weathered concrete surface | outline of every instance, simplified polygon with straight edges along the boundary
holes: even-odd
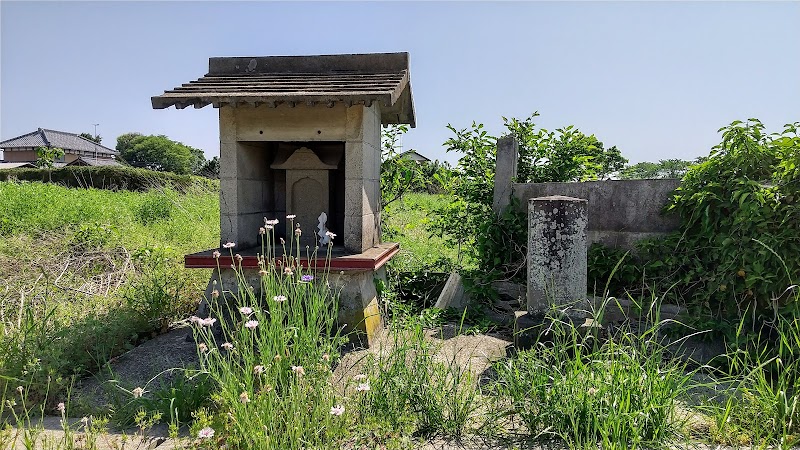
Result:
[[[481,378],[492,363],[507,357],[510,341],[495,336],[481,335],[467,335],[457,334],[453,324],[439,329],[431,329],[425,330],[425,340],[434,346],[435,361],[447,364],[454,363],[470,372],[476,382],[482,382]],[[342,389],[346,387],[348,381],[360,373],[366,373],[370,368],[366,366],[369,354],[375,357],[386,357],[400,345],[405,345],[415,338],[401,333],[397,334],[388,328],[384,328],[378,333],[369,349],[361,349],[344,354],[338,366],[334,369],[333,378],[336,386]]]
[[[537,342],[547,342],[553,340],[553,334],[550,329],[554,324],[554,320],[547,316],[543,316],[540,314],[530,314],[526,312],[517,312],[513,332],[513,339],[515,350],[531,349]],[[602,325],[595,321],[594,319],[577,314],[564,314],[559,318],[562,322],[570,324],[577,330],[582,333],[586,333],[601,329]]]
[[[381,129],[380,106],[376,104],[370,107],[356,106],[348,108],[346,119],[345,168],[344,217],[343,241],[347,250],[356,253],[360,253],[380,243],[381,203],[380,189]]]
[[[453,272],[449,277],[443,289],[434,306],[442,310],[450,308],[454,309],[461,313],[467,308],[470,302],[470,297],[465,291],[462,278],[457,272]]]
[[[637,240],[659,236],[677,229],[679,224],[677,216],[662,215],[661,211],[668,201],[672,192],[680,185],[680,179],[660,179],[658,180],[611,180],[590,182],[513,184],[513,194],[523,205],[532,198],[554,195],[560,195],[579,198],[588,200],[589,215],[588,230],[589,243],[601,243],[612,247],[631,248]]]
[[[329,195],[330,205],[326,206],[330,230],[339,235],[348,251],[359,253],[380,243],[380,144],[381,126],[380,107],[377,103],[369,107],[362,105],[323,107],[300,106],[294,107],[259,108],[244,106],[220,108],[220,197],[221,243],[236,242],[239,249],[258,245],[258,231],[264,217],[281,220],[276,230],[278,236],[286,236],[290,230],[286,230],[284,218],[287,214],[317,218],[322,211],[319,202],[308,201],[295,204],[286,194],[297,182],[283,165],[301,147],[309,147],[327,169],[332,184],[317,180],[317,187],[307,183],[301,189],[317,191],[317,197]],[[310,235],[317,222],[301,224],[305,234]]]
[[[364,108],[358,105],[352,107],[316,108],[307,107],[285,108],[254,108],[245,106],[220,108],[220,184],[220,199],[221,243],[234,242],[242,249],[258,245],[258,233],[264,218],[281,220],[275,228],[277,237],[287,237],[291,234],[284,216],[291,214],[308,216],[300,222],[307,236],[317,224],[315,220],[323,210],[317,202],[308,203],[299,211],[294,204],[287,210],[287,192],[295,184],[287,184],[287,171],[282,165],[301,147],[309,148],[328,170],[330,183],[319,181],[319,186],[305,189],[320,196],[327,194],[330,202],[325,211],[329,218],[329,229],[341,236],[345,229],[346,173],[345,160],[350,158],[344,155],[347,144],[348,116],[358,115],[348,109]],[[288,180],[295,183],[299,180]]]
[[[561,196],[551,196],[530,199],[528,209],[527,310],[531,315],[543,314],[555,306],[561,308],[587,300],[587,237],[586,233],[588,208],[586,200]]]
[[[493,206],[493,211],[497,214],[501,213],[506,206],[508,206],[512,193],[512,184],[515,180],[517,174],[518,154],[518,144],[516,140],[513,136],[508,136],[497,139],[497,144],[496,167],[494,179]]]
[[[73,390],[71,402],[80,413],[105,408],[109,403],[106,393],[106,389],[114,389],[112,381],[129,390],[136,387],[150,388],[177,376],[183,368],[197,368],[199,361],[197,351],[190,326],[182,326],[148,341],[108,362],[112,374],[99,374],[94,377],[80,380]]]
[[[51,416],[46,416],[31,422],[11,429],[11,447],[7,450],[27,450],[25,443],[26,432],[29,439],[35,440],[34,448],[42,449],[90,448],[87,445],[87,438],[81,419],[67,418],[67,424],[71,433],[72,446],[65,439],[65,433],[61,417]],[[185,429],[176,440],[169,438],[168,427],[164,424],[159,424],[147,430],[131,429],[118,431],[110,429],[95,436],[95,447],[90,447],[97,450],[137,449],[142,450],[168,450],[186,448],[191,444]]]
[[[527,296],[526,291],[526,285],[510,281],[493,281],[492,286],[498,293],[501,300],[512,303],[517,302],[520,304],[525,304]]]
[[[386,269],[382,267],[376,271],[350,272],[342,272],[330,275],[330,283],[340,292],[337,322],[342,329],[344,333],[350,334],[351,341],[358,341],[365,345],[372,345],[378,333],[382,328],[382,322],[378,302],[378,295],[374,280],[379,279],[386,283]]]

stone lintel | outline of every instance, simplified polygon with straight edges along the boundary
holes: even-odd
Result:
[[[301,147],[293,152],[285,161],[278,163],[273,163],[271,166],[272,169],[290,170],[300,169],[298,170],[335,170],[338,165],[324,163],[313,151],[305,147]]]

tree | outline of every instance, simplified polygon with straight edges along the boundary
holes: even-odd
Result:
[[[519,144],[518,182],[562,182],[606,179],[623,168],[628,161],[615,146],[605,149],[603,143],[593,135],[586,135],[572,125],[552,131],[537,127],[533,121],[539,114],[535,112],[524,120],[503,118],[508,133],[516,137]]]
[[[462,154],[456,168],[457,176],[453,183],[453,201],[435,213],[434,226],[439,234],[472,255],[485,271],[518,272],[522,265],[520,239],[524,239],[526,228],[525,216],[510,208],[499,216],[492,211],[494,178],[496,167],[496,137],[489,135],[483,124],[473,123],[471,128],[457,129],[448,124],[448,128],[454,135],[443,144],[448,152],[454,151]],[[523,183],[586,181],[606,178],[619,171],[627,161],[615,146],[607,149],[594,135],[586,135],[572,125],[552,131],[536,127],[534,121],[538,112],[525,119],[503,118],[507,133],[515,137],[519,145],[519,153],[516,182]]]
[[[133,166],[146,168],[151,170],[172,172],[180,174],[188,174],[195,173],[201,169],[205,163],[205,158],[202,150],[188,146],[170,139],[163,135],[152,135],[146,136],[134,132],[123,134],[118,138],[116,148],[120,153],[121,158]]]
[[[390,125],[382,130],[382,156],[380,180],[382,200],[382,208],[399,199],[414,185],[415,180],[420,177],[420,169],[416,162],[408,158],[404,158],[399,152],[398,142],[403,133],[408,131],[408,125]]]
[[[693,162],[679,159],[670,159],[666,160],[661,160],[657,163],[649,162],[641,162],[624,168],[620,173],[620,178],[625,179],[653,179],[676,178],[682,178],[683,176],[691,166],[700,162],[699,159]]]
[[[36,148],[37,158],[35,165],[38,167],[48,169],[52,169],[56,160],[64,157],[65,153],[63,149],[56,147],[51,147],[41,146]]]
[[[202,176],[209,178],[219,178],[220,172],[220,161],[218,156],[215,156],[211,159],[206,161],[200,169],[195,174]]]
[[[63,149],[56,147],[41,146],[36,148],[37,158],[35,165],[40,168],[46,169],[48,172],[48,178],[52,183],[52,172],[51,172],[55,165],[55,161],[64,157],[65,153]]]
[[[120,135],[117,139],[116,149],[121,155],[133,148],[133,141],[140,137],[144,137],[141,133],[135,132],[131,132]]]
[[[96,142],[94,143],[100,144],[103,138],[99,135],[92,136],[90,133],[80,133],[79,136],[91,141]]]

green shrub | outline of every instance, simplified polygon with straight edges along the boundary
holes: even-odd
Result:
[[[158,221],[170,218],[172,210],[174,206],[168,196],[159,192],[151,191],[146,195],[141,203],[136,210],[136,217],[139,222],[145,225]]]
[[[671,284],[670,294],[678,300],[686,302],[694,314],[707,315],[738,321],[746,310],[758,317],[773,318],[776,307],[782,314],[797,313],[796,303],[781,295],[793,280],[800,279],[800,212],[800,180],[788,170],[787,162],[797,158],[800,153],[800,138],[797,133],[798,124],[787,125],[781,134],[767,135],[760,121],[752,119],[747,122],[736,121],[721,130],[723,139],[704,162],[689,169],[666,210],[680,216],[680,228],[674,235],[659,242],[647,243],[644,269],[650,278],[649,283],[662,292]]]
[[[195,176],[153,171],[145,169],[122,166],[66,166],[62,168],[49,170],[25,168],[0,170],[0,181],[28,181],[51,182],[69,187],[90,188],[117,190],[145,191],[155,188],[169,186],[180,191],[185,191],[197,188],[211,189],[218,188],[218,181]]]
[[[490,282],[499,279],[524,280],[527,236],[527,217],[518,204],[514,204],[498,217],[492,209],[496,155],[496,137],[489,135],[482,124],[473,123],[470,128],[458,129],[448,124],[453,136],[444,143],[448,151],[463,153],[457,165],[457,178],[453,182],[454,199],[449,205],[436,211],[435,227],[440,235],[446,237],[450,246],[460,246],[470,259],[475,261],[478,269],[467,274],[473,281],[468,287],[474,299],[493,301],[496,296]],[[516,138],[519,148],[517,182],[550,182],[581,181],[602,179],[622,168],[627,161],[616,147],[607,148],[593,135],[585,135],[572,125],[552,131],[538,127],[533,121],[539,114],[535,113],[526,119],[503,118],[507,134]]]
[[[95,249],[103,247],[113,240],[117,236],[117,232],[114,226],[95,222],[81,224],[72,236],[72,241],[74,246],[85,249]]]

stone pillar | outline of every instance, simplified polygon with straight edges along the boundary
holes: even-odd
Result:
[[[220,247],[227,242],[239,242],[238,227],[238,210],[237,205],[238,179],[237,142],[234,108],[226,106],[219,109],[220,160]]]
[[[381,145],[381,126],[380,105],[376,102],[370,106],[354,105],[347,108],[345,152],[345,200],[344,235],[341,241],[349,252],[360,253],[380,243],[380,210],[381,206],[380,183]]]
[[[512,191],[512,184],[515,180],[517,175],[518,153],[518,144],[516,140],[512,135],[497,139],[496,165],[494,181],[493,210],[496,214],[500,214],[509,204]]]
[[[547,312],[552,306],[563,307],[585,303],[587,298],[587,239],[588,205],[587,200],[561,196],[552,196],[529,199],[528,218],[527,299],[528,314],[539,315]]]

